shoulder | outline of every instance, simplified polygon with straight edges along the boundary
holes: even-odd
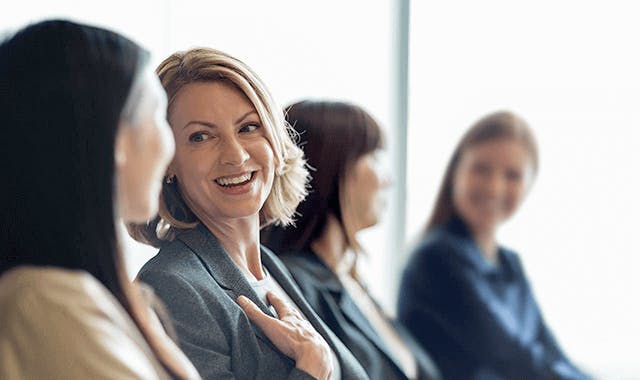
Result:
[[[321,293],[330,291],[336,293],[342,292],[343,288],[337,276],[311,251],[289,251],[279,257],[289,271],[307,299],[314,304]]]
[[[313,252],[307,251],[288,251],[279,256],[280,259],[292,274],[322,281],[326,280],[328,276],[332,273]]]
[[[410,260],[411,264],[420,266],[439,265],[451,262],[456,262],[467,253],[472,248],[465,238],[459,236],[441,227],[439,227],[427,233],[417,245],[413,248]]]
[[[92,310],[99,307],[106,308],[107,305],[119,305],[119,303],[111,293],[96,279],[85,271],[48,267],[18,267],[4,274],[0,279],[0,303],[5,307],[1,308],[6,312],[24,312],[28,310],[30,314],[35,314],[39,311],[55,309],[69,314]]]
[[[8,272],[0,278],[0,335],[10,338],[8,347],[3,347],[23,359],[13,365],[24,365],[29,373],[46,369],[55,376],[60,371],[67,371],[68,375],[80,377],[98,377],[107,375],[122,378],[132,378],[157,377],[157,369],[154,364],[153,355],[137,327],[119,302],[101,283],[87,272],[54,268],[21,267]],[[113,347],[119,347],[128,352],[128,358],[120,357],[113,351]],[[66,350],[59,350],[63,345]]]
[[[195,286],[200,282],[209,282],[210,278],[206,267],[195,252],[188,247],[184,242],[177,239],[166,244],[159,250],[158,254],[149,260],[140,270],[137,276],[138,279],[152,287],[164,299],[167,292],[163,291],[172,284],[177,283],[183,283]]]

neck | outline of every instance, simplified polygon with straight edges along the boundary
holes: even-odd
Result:
[[[261,280],[265,276],[261,262],[260,247],[260,233],[259,216],[255,215],[247,218],[212,219],[205,217],[200,219],[204,225],[220,242],[229,256],[239,268],[247,277]]]
[[[333,214],[328,214],[327,221],[324,230],[320,237],[312,242],[311,247],[321,260],[336,274],[340,275],[351,272],[355,263],[355,252],[350,250],[344,230],[341,224]]]
[[[496,236],[496,232],[495,228],[482,227],[484,228],[472,228],[474,240],[479,247],[482,253],[484,258],[489,262],[493,264],[497,264],[498,254],[498,249],[495,236]]]

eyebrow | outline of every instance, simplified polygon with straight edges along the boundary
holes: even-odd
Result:
[[[219,128],[213,123],[211,123],[206,121],[196,120],[192,120],[185,124],[182,129],[184,129],[190,125],[195,124],[197,124],[205,126],[209,128],[214,129]],[[251,110],[244,114],[235,121],[235,125],[240,123],[245,119],[252,114],[256,114],[257,116],[257,111],[255,110]]]
[[[250,115],[255,113],[257,116],[257,111],[254,109],[249,111],[236,120],[235,124],[238,124],[248,117]]]

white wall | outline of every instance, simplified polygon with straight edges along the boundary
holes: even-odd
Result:
[[[541,167],[538,179],[522,209],[501,233],[501,241],[520,253],[544,314],[563,347],[576,362],[604,379],[640,379],[640,365],[637,345],[640,338],[640,243],[636,237],[640,212],[640,28],[634,2],[614,1],[553,1],[519,2],[492,0],[488,1],[413,2],[411,11],[410,110],[408,160],[408,237],[413,238],[422,227],[429,213],[449,155],[463,132],[478,118],[496,109],[510,109],[524,116],[534,128],[540,144]]]

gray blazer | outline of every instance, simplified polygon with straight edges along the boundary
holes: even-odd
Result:
[[[313,379],[310,375],[295,368],[295,362],[280,352],[259,328],[250,321],[236,302],[237,296],[246,295],[267,314],[274,315],[258,297],[241,272],[215,237],[203,225],[177,235],[175,240],[162,247],[157,255],[144,265],[138,275],[140,279],[153,287],[158,295],[166,304],[173,318],[181,347],[196,367],[204,379]],[[261,250],[263,264],[313,326],[324,338],[339,359],[343,379],[353,380],[368,379],[362,367],[349,351],[318,317],[305,300],[287,270],[276,256],[263,246]]]

